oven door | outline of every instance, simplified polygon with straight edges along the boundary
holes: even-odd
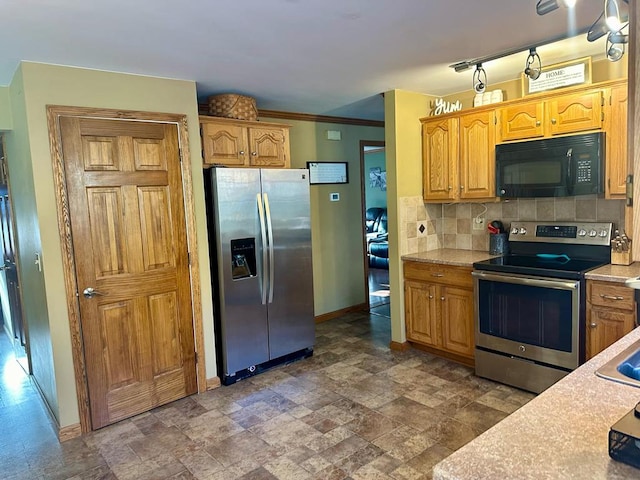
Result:
[[[491,351],[537,362],[550,366],[573,370],[579,365],[580,313],[580,302],[582,285],[580,281],[541,277],[528,277],[519,275],[474,271],[476,330],[476,346]]]

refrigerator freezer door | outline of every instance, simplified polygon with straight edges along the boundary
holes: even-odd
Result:
[[[273,279],[271,300],[268,306],[268,316],[270,355],[271,360],[313,346],[315,341],[315,328],[313,304],[313,293],[309,183],[307,170],[262,169],[262,185],[263,197],[267,199],[265,210],[269,210],[271,216],[273,265]]]
[[[263,256],[263,246],[257,200],[260,195],[260,171],[255,169],[214,168],[212,172],[212,205],[207,206],[213,211],[216,249],[219,298],[216,326],[221,330],[215,333],[220,337],[223,375],[232,375],[239,371],[269,360],[269,341],[267,325],[267,304],[262,302]],[[255,263],[255,267],[251,267],[251,260]],[[245,265],[252,268],[243,269]]]

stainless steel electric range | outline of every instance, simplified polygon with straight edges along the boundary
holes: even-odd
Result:
[[[610,245],[613,223],[593,222],[512,222],[509,231],[509,255],[474,263],[473,273],[475,298],[476,342],[475,358],[477,375],[537,393],[544,390],[585,361],[585,307],[586,301],[585,272],[610,262]]]

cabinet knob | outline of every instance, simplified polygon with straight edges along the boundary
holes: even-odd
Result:
[[[429,295],[428,299],[429,297],[429,299],[433,299],[433,295]]]
[[[251,152],[252,157],[253,156],[257,156],[258,155],[257,152],[253,151],[255,152]]]
[[[557,119],[553,118],[552,117],[551,122],[554,126],[556,124],[556,120]]]
[[[434,277],[441,278],[439,277],[444,277],[444,274],[442,273],[432,273],[431,276]]]
[[[595,328],[597,327],[597,323],[593,322],[589,324],[590,329],[591,328]]]
[[[541,124],[542,123],[538,120],[535,125],[537,126],[535,127],[539,127]]]
[[[440,301],[444,301],[445,299],[445,298],[443,295],[440,299],[442,300]]]
[[[239,151],[240,156],[241,155],[245,155],[245,152],[243,151]]]
[[[464,186],[462,184],[460,187],[460,190],[464,190]]]
[[[448,188],[448,190],[452,190],[452,186],[449,185]]]

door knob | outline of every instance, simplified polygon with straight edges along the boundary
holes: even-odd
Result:
[[[97,295],[99,295],[104,296],[105,294],[101,292],[96,290],[92,287],[88,287],[83,290],[83,295],[87,298],[92,298]]]

